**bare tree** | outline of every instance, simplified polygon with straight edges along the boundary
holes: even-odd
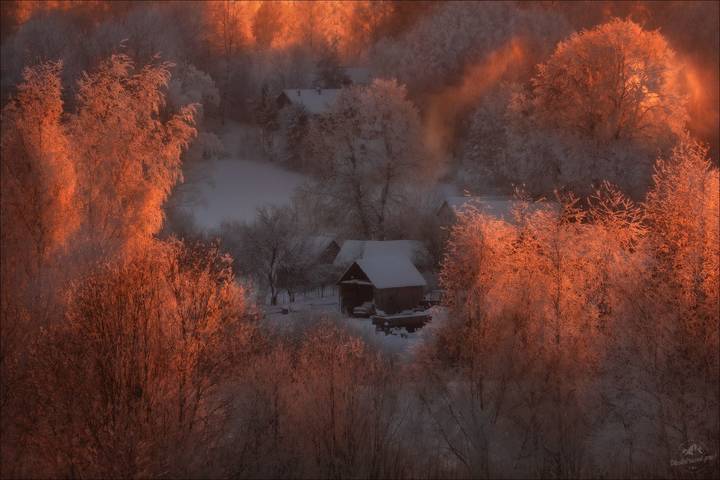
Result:
[[[223,230],[229,233],[229,238],[235,245],[240,266],[239,273],[250,276],[264,289],[269,291],[271,305],[276,305],[278,296],[282,288],[288,288],[292,293],[299,284],[298,279],[303,277],[308,260],[295,214],[288,208],[270,206],[258,209],[255,221],[248,225],[225,225]]]
[[[311,186],[308,193],[317,197],[329,211],[337,212],[338,223],[366,238],[384,239],[387,231],[386,223],[395,208],[405,200],[405,187],[412,181],[421,182],[431,179],[436,167],[423,150],[418,112],[406,96],[404,88],[393,81],[376,80],[370,87],[354,87],[342,91],[330,112],[320,119],[314,132],[316,149],[324,162],[318,168],[321,178]]]

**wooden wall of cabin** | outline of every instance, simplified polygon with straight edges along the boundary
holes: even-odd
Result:
[[[406,287],[379,289],[374,288],[374,301],[376,308],[390,314],[396,313],[413,308],[419,305],[423,298],[424,290],[423,286],[416,286],[414,287]]]

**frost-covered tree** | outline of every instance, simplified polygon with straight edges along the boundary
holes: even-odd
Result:
[[[537,122],[545,126],[575,132],[602,145],[614,140],[625,140],[656,143],[658,137],[676,137],[682,133],[688,119],[679,76],[679,66],[674,52],[660,33],[644,30],[632,21],[614,20],[593,29],[577,33],[559,44],[550,58],[538,67],[538,73],[532,82],[533,87],[532,106]]]
[[[457,178],[462,187],[470,191],[491,191],[501,185],[507,185],[510,181],[504,176],[507,172],[509,131],[507,109],[514,91],[518,89],[517,85],[504,83],[493,88],[482,97],[468,117],[463,141],[460,150]]]
[[[223,393],[228,372],[237,367],[250,330],[243,292],[234,283],[228,259],[214,247],[189,247],[177,241],[159,241],[154,238],[161,226],[163,203],[180,176],[180,156],[194,133],[190,108],[160,116],[169,73],[167,64],[135,69],[128,57],[111,58],[80,80],[73,111],[65,112],[61,98],[60,64],[48,63],[27,69],[24,81],[2,113],[1,289],[1,424],[3,440],[0,450],[4,474],[33,477],[52,476],[64,473],[102,477],[146,475],[172,471],[179,477],[206,468],[203,460],[188,454],[191,444],[221,440],[222,415],[228,403]]]
[[[214,81],[208,74],[198,69],[192,64],[182,63],[171,69],[172,75],[168,83],[166,109],[173,113],[179,113],[187,105],[195,105],[195,123],[198,134],[182,155],[182,173],[183,181],[174,188],[165,206],[165,210],[169,217],[179,220],[183,215],[179,210],[198,203],[200,199],[199,185],[208,180],[208,163],[224,154],[225,149],[220,139],[208,126],[207,117],[218,112],[220,96]]]
[[[252,28],[252,32],[256,42],[260,48],[268,48],[272,43],[274,38],[281,29],[282,25],[282,20],[280,13],[281,4],[277,2],[263,2],[254,17]]]
[[[508,140],[507,176],[519,183],[524,182],[533,190],[546,192],[558,185],[568,185],[577,190],[587,192],[592,185],[607,179],[638,197],[649,186],[652,164],[658,152],[666,152],[680,140],[688,119],[679,66],[674,53],[661,33],[646,31],[632,21],[614,20],[595,28],[577,33],[559,44],[551,57],[538,67],[538,74],[532,79],[532,92],[516,95],[510,107],[513,118]]]
[[[24,408],[27,392],[25,365],[30,355],[27,347],[39,328],[46,326],[56,313],[55,303],[62,295],[61,287],[72,267],[66,265],[63,273],[56,268],[62,265],[81,220],[75,154],[66,128],[62,121],[63,107],[61,96],[60,63],[48,63],[24,70],[24,82],[18,86],[17,93],[1,111],[2,133],[0,137],[0,306],[0,409],[0,429],[5,437],[19,425],[15,414]],[[5,460],[9,445],[3,439],[0,452]]]
[[[26,347],[39,353],[31,364],[30,375],[36,391],[27,407],[41,420],[29,436],[35,472],[74,472],[82,476],[105,477],[154,476],[163,472],[185,477],[200,472],[209,473],[207,463],[212,447],[197,456],[197,444],[217,445],[226,434],[230,402],[225,388],[228,378],[239,371],[250,349],[252,330],[251,315],[242,291],[235,282],[230,267],[230,259],[221,254],[216,247],[188,246],[177,241],[163,242],[151,241],[144,252],[136,252],[119,262],[109,263],[74,285],[63,319],[55,324],[35,343]]]
[[[669,158],[658,160],[652,187],[644,203],[636,204],[607,182],[592,194],[581,211],[572,197],[560,197],[558,206],[539,207],[519,200],[511,223],[471,209],[464,213],[451,233],[441,275],[451,318],[435,338],[433,359],[461,366],[456,376],[438,378],[438,388],[453,402],[430,401],[431,415],[460,429],[462,434],[447,436],[451,449],[472,475],[492,474],[492,445],[483,440],[495,437],[497,429],[515,432],[527,441],[506,444],[521,457],[535,459],[524,467],[538,475],[573,473],[594,454],[591,448],[609,448],[623,460],[614,468],[619,476],[643,470],[669,476],[669,461],[678,445],[693,438],[712,443],[717,436],[718,319],[718,217],[718,172],[707,159],[707,149],[686,138]],[[614,431],[624,440],[615,446],[592,438],[605,431]]]
[[[649,245],[654,255],[654,261],[649,267],[646,287],[637,299],[637,321],[632,324],[636,351],[641,353],[639,366],[644,374],[636,392],[639,397],[651,392],[657,452],[669,452],[675,444],[695,438],[710,442],[717,437],[720,430],[718,387],[720,368],[717,353],[720,346],[720,273],[720,224],[720,188],[717,168],[712,166],[707,156],[708,148],[691,140],[684,140],[669,157],[658,161],[645,205],[649,228]]]
[[[317,63],[317,69],[315,81],[316,86],[323,88],[340,88],[344,85],[351,83],[341,65],[339,55],[335,46],[330,46],[323,52],[321,57]]]
[[[77,26],[73,24],[71,17],[59,12],[51,12],[46,14],[37,16],[22,24],[15,34],[2,43],[2,58],[0,62],[2,66],[2,84],[4,90],[22,82],[24,68],[41,62],[58,61],[64,61],[64,80],[71,78],[79,72],[74,56],[76,50],[80,48],[80,37]]]
[[[17,94],[2,111],[2,246],[12,253],[3,262],[4,266],[11,261],[29,262],[28,267],[41,263],[63,246],[79,224],[76,160],[67,129],[62,120],[63,108],[60,72],[62,67],[60,63],[46,63],[37,67],[25,69],[23,84],[19,85]]]
[[[314,173],[318,170],[315,160],[315,154],[310,136],[313,127],[311,117],[302,106],[289,105],[278,111],[277,122],[276,150],[280,160],[291,169],[303,172]]]
[[[100,67],[80,80],[77,98],[77,112],[70,117],[68,127],[78,159],[84,220],[84,237],[95,253],[105,256],[115,251],[131,248],[162,228],[162,206],[172,188],[181,178],[181,154],[195,134],[192,107],[183,108],[164,122],[158,114],[166,102],[162,91],[170,77],[167,64],[151,65],[138,69],[127,56],[117,55],[102,63]]]
[[[417,109],[406,97],[405,89],[395,81],[377,80],[370,87],[352,87],[341,92],[331,110],[320,118],[313,133],[316,150],[321,159],[319,179],[309,188],[310,193],[318,197],[328,210],[335,212],[339,223],[352,232],[368,238],[384,239],[387,232],[387,221],[393,211],[406,199],[405,188],[414,183],[420,183],[432,177],[436,167],[423,150],[421,126]]]
[[[435,7],[430,15],[426,15],[400,36],[384,38],[375,45],[371,60],[381,75],[398,77],[413,93],[435,90],[450,83],[462,73],[465,66],[477,62],[515,37],[519,37],[526,43],[529,65],[533,58],[541,58],[554,43],[570,30],[562,16],[540,9],[518,9],[511,4],[503,2],[447,2]]]

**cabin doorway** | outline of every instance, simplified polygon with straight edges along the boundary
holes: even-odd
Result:
[[[340,285],[341,312],[352,315],[353,309],[365,302],[369,302],[373,300],[373,290],[372,285],[367,285],[352,283],[347,284],[343,282]]]

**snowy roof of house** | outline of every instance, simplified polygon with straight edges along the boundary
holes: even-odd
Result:
[[[334,103],[341,89],[314,89],[286,89],[282,91],[292,103],[304,107],[309,113],[316,114],[325,113]]]
[[[352,66],[348,66],[343,69],[345,74],[350,80],[354,84],[358,84],[362,85],[370,83],[371,76],[370,69],[366,67]]]
[[[337,266],[341,266],[348,265],[360,258],[381,257],[398,257],[407,259],[412,262],[417,255],[422,255],[424,248],[421,242],[413,240],[400,240],[380,241],[358,240],[346,240],[342,245],[333,263]]]
[[[452,210],[456,214],[460,213],[467,208],[473,207],[482,212],[503,220],[510,222],[514,222],[513,209],[517,201],[513,196],[492,195],[486,196],[448,196],[443,205],[447,204]],[[542,208],[555,208],[557,203],[545,201],[530,205],[530,211]]]
[[[316,236],[309,236],[305,238],[306,245],[309,253],[312,258],[317,257],[321,255],[335,239],[335,237],[328,235],[318,235]]]
[[[375,255],[377,256],[364,257],[356,260],[355,263],[361,268],[368,278],[376,288],[394,288],[420,286],[425,286],[426,282],[420,273],[408,258],[400,256],[393,256]]]
[[[460,213],[467,208],[473,207],[484,212],[506,220],[512,220],[512,211],[515,199],[511,196],[447,196],[445,202],[452,210],[456,214]]]

